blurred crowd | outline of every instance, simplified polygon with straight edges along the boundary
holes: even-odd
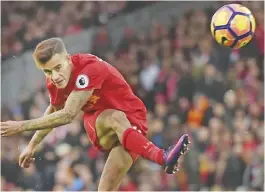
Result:
[[[51,2],[47,1],[6,1],[1,3],[2,5],[1,13],[2,31],[2,55],[3,59],[22,53],[26,50],[31,49],[40,41],[50,37],[58,36],[58,37],[76,34],[89,27],[103,25],[107,24],[109,19],[121,14],[130,12],[136,9],[152,3],[153,2],[141,2],[139,3],[124,1],[55,1]]]
[[[168,175],[163,172],[160,167],[140,157],[122,183],[120,190],[124,191],[195,190],[245,190],[264,191],[264,80],[263,76],[264,50],[264,17],[263,2],[243,2],[253,11],[257,24],[257,29],[254,39],[245,48],[235,51],[216,44],[209,31],[209,20],[216,9],[211,8],[200,10],[187,10],[183,16],[177,19],[173,18],[171,26],[167,28],[161,23],[154,21],[148,33],[136,32],[127,27],[124,31],[124,36],[115,52],[110,47],[108,39],[99,37],[108,34],[104,26],[95,39],[93,53],[100,56],[120,70],[131,86],[134,91],[144,102],[148,109],[148,119],[149,131],[147,136],[158,146],[165,148],[174,143],[184,133],[189,133],[192,138],[192,145],[190,150],[180,162],[180,171],[173,175]],[[45,139],[36,155],[36,163],[27,169],[20,169],[17,162],[18,156],[31,138],[32,133],[2,139],[1,158],[1,171],[2,190],[58,190],[63,191],[96,190],[106,157],[104,153],[98,152],[90,143],[85,133],[82,122],[76,122],[56,129]],[[34,95],[22,94],[20,103],[14,107],[9,107],[2,108],[2,120],[20,120],[40,117],[44,112],[49,100],[47,92],[41,85]]]

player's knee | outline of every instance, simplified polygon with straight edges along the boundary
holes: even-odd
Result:
[[[107,176],[110,174],[103,174],[101,178],[102,182],[100,182],[99,186],[98,191],[117,191],[122,180],[132,165],[132,161],[131,159],[127,159],[123,157],[123,159],[116,159],[114,164],[111,167],[111,169],[108,169],[108,173],[111,173],[111,176]]]
[[[109,123],[113,128],[116,131],[122,130],[124,129],[128,129],[126,128],[130,127],[130,123],[128,119],[127,118],[125,113],[121,111],[115,110],[110,116]]]

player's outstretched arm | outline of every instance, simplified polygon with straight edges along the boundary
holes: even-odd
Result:
[[[38,130],[33,136],[28,146],[33,149],[37,149],[36,148],[43,140],[53,129],[53,128],[50,129]],[[44,116],[45,116],[54,112],[57,110],[59,110],[54,107],[50,106],[46,109],[46,110],[44,114]],[[73,119],[76,120],[80,120],[82,117],[83,116],[83,112],[82,111],[78,113],[78,115]]]
[[[20,155],[19,158],[19,165],[24,168],[25,168],[29,167],[32,162],[35,161],[35,158],[33,157],[38,145],[53,129],[47,129],[43,130],[40,130],[36,132],[30,141],[28,145],[23,151]],[[48,115],[56,111],[56,108],[50,105],[49,105],[46,110],[44,114],[44,116]]]
[[[88,100],[88,98],[92,95],[92,91],[73,91],[69,96],[67,100],[64,108],[49,115],[45,116],[41,118],[25,121],[23,125],[23,130],[26,131],[39,130],[44,129],[55,128],[59,126],[71,123],[74,118],[76,117]]]
[[[93,91],[89,91],[85,90],[86,91],[73,91],[69,96],[67,100],[64,108],[60,110],[46,116],[39,118],[26,121],[13,121],[1,122],[1,136],[8,136],[16,134],[21,132],[28,131],[47,129],[55,128],[60,126],[63,125],[71,123],[72,121],[77,115],[79,113],[90,97],[92,95]]]
[[[54,129],[52,127],[51,129],[39,130],[34,134],[28,145],[30,148],[35,150],[39,143]],[[59,109],[53,106],[49,105],[46,110],[44,114],[44,116],[46,116],[56,111],[57,110]]]

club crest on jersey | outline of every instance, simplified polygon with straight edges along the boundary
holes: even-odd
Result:
[[[76,82],[77,89],[78,88],[86,88],[88,85],[89,84],[89,80],[88,76],[87,76],[83,74],[82,74],[78,76]]]

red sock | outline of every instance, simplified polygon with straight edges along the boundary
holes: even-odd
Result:
[[[161,149],[156,146],[144,136],[140,133],[136,131],[136,130],[132,128],[128,128],[123,134],[122,143],[123,147],[128,150],[133,152],[143,157],[144,158],[148,159],[161,165],[163,165],[163,149]]]

